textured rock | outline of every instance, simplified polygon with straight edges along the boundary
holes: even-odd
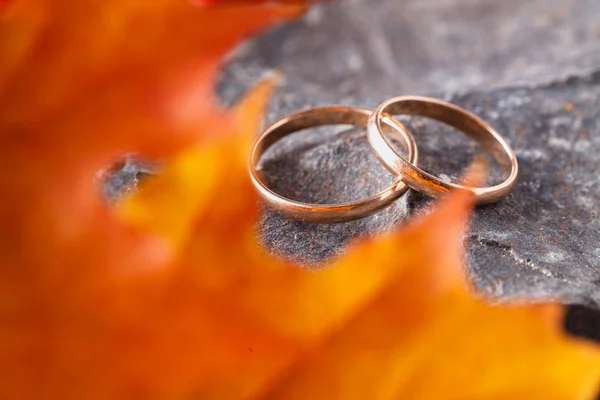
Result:
[[[158,164],[149,162],[141,159],[133,154],[126,155],[108,169],[98,173],[102,194],[108,202],[112,202],[119,198],[137,190],[139,184],[144,178],[157,172],[158,168]]]
[[[600,305],[600,45],[600,3],[596,0],[506,0],[431,0],[348,0],[316,7],[304,20],[274,31],[239,50],[219,83],[219,92],[229,104],[272,67],[282,71],[287,79],[275,94],[267,120],[271,121],[306,107],[332,103],[372,107],[391,95],[430,93],[463,106],[483,117],[509,140],[520,161],[519,184],[507,198],[497,204],[476,208],[467,241],[469,256],[468,269],[475,284],[487,295],[502,299],[525,297],[535,299],[555,298],[566,302]],[[305,201],[332,202],[355,199],[371,194],[392,182],[390,174],[376,161],[361,130],[332,128],[293,135],[265,154],[264,169],[272,187],[280,193]],[[388,209],[366,219],[343,224],[317,225],[288,220],[267,210],[258,226],[263,239],[272,252],[315,266],[342,251],[350,241],[399,226],[407,218],[427,211],[431,201],[411,191]],[[479,148],[459,133],[432,121],[412,118],[408,123],[419,144],[421,167],[456,180]],[[132,172],[126,169],[114,175],[117,180]],[[497,171],[492,171],[490,182],[499,179]]]
[[[600,3],[596,0],[344,0],[314,7],[304,19],[275,31],[239,51],[237,61],[228,72],[226,93],[235,92],[233,82],[247,82],[269,68],[281,69],[290,78],[300,83],[296,89],[333,92],[341,101],[346,96],[386,96],[409,92],[438,92],[497,87],[522,83],[545,82],[595,68],[600,64]]]
[[[600,16],[600,3],[594,0],[568,1],[420,1],[349,1],[319,6],[303,20],[273,32],[240,50],[221,80],[220,93],[229,103],[270,68],[278,68],[287,78],[273,99],[269,121],[306,107],[334,103],[372,107],[389,96],[411,93],[451,93],[439,95],[480,115],[500,131],[515,148],[521,169],[518,186],[508,198],[494,205],[477,208],[468,238],[469,270],[474,283],[488,295],[502,299],[524,297],[536,299],[557,298],[566,302],[600,304],[600,160],[600,72]],[[374,193],[392,181],[391,176],[378,164],[360,130],[324,130],[291,136],[265,156],[264,169],[274,189],[293,198],[307,201],[332,202],[355,199]],[[275,253],[313,265],[339,253],[352,240],[398,226],[406,218],[425,211],[431,202],[412,191],[384,212],[359,221],[335,225],[317,225],[291,221],[266,211],[259,228],[266,244]],[[428,120],[409,120],[420,150],[422,167],[455,180],[479,149],[474,143],[449,128]],[[500,179],[495,170],[490,181]]]
[[[600,76],[600,72],[581,78],[571,78],[563,82],[529,88],[514,88],[454,95],[445,98],[478,114],[502,132],[514,148],[520,163],[519,184],[507,198],[495,204],[476,208],[468,239],[470,273],[476,285],[489,295],[496,297],[558,298],[568,302],[600,302],[600,174]],[[362,131],[356,129],[336,134],[320,135],[322,142],[317,142],[318,132],[294,135],[264,157],[264,171],[272,187],[280,193],[303,201],[334,202],[356,199],[373,193],[391,182],[390,174],[378,164],[370,149]],[[358,221],[334,225],[319,225],[290,221],[268,211],[260,224],[265,243],[277,253],[309,263],[316,263],[339,252],[349,240],[394,227],[407,217],[427,210],[431,202],[413,191],[380,214]],[[422,166],[429,171],[445,175],[454,180],[478,151],[478,146],[448,127],[425,120],[407,122],[419,145]],[[491,175],[490,184],[499,179],[499,173]]]

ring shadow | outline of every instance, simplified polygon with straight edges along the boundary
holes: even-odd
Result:
[[[268,186],[277,193],[294,200],[311,203],[338,203],[356,200],[375,194],[394,182],[394,177],[378,162],[369,145],[363,129],[353,128],[319,140],[311,140],[311,144],[306,144],[306,135],[286,137],[281,149],[265,153],[262,164],[262,172]],[[340,254],[352,241],[391,229],[408,217],[410,191],[387,208],[372,216],[348,222],[329,224],[321,224],[292,220],[265,208],[258,225],[259,235],[268,251],[273,255],[287,259],[306,267],[316,268]]]

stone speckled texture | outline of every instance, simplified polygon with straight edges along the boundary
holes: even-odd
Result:
[[[246,82],[260,75],[265,69],[276,68],[282,70],[290,80],[297,81],[300,92],[332,92],[340,101],[346,96],[389,96],[409,92],[426,93],[497,87],[536,82],[545,82],[597,68],[600,64],[600,6],[597,0],[343,0],[313,7],[306,18],[276,30],[238,51],[237,60],[228,72],[228,84],[223,88],[227,95],[236,89],[233,82]]]
[[[565,302],[600,305],[600,160],[600,11],[600,2],[593,0],[534,0],[530,1],[460,0],[421,1],[417,0],[350,0],[315,7],[303,20],[276,30],[241,48],[221,79],[219,90],[226,102],[231,102],[272,67],[282,71],[286,79],[273,98],[268,123],[289,113],[317,105],[342,104],[372,107],[388,97],[405,94],[430,94],[458,104],[483,117],[509,140],[520,162],[519,184],[510,196],[499,203],[476,209],[468,238],[469,272],[475,284],[488,296],[500,299],[558,299]],[[361,130],[322,129],[288,137],[264,158],[264,171],[275,191],[306,201],[331,202],[354,199],[376,192],[392,181],[390,174],[377,163]],[[258,228],[265,242],[273,252],[314,266],[341,252],[349,241],[398,226],[407,218],[427,211],[431,201],[411,191],[384,212],[359,221],[335,225],[316,225],[287,220],[267,210]],[[455,180],[479,149],[471,140],[441,124],[414,118],[408,122],[419,144],[421,165],[429,171]],[[499,180],[498,171],[492,171],[490,182]]]
[[[468,271],[475,285],[488,296],[502,300],[520,298],[539,300],[550,298],[572,303],[600,306],[600,81],[600,2],[596,0],[430,0],[349,0],[314,7],[304,19],[271,32],[238,50],[219,82],[219,92],[226,103],[231,103],[273,67],[283,73],[286,79],[273,98],[266,122],[315,105],[341,104],[373,107],[388,97],[406,94],[430,94],[456,103],[480,115],[507,138],[515,150],[520,164],[519,184],[507,198],[497,204],[476,208],[468,237]],[[264,159],[264,170],[275,191],[306,201],[331,202],[354,199],[373,193],[392,182],[393,178],[375,159],[361,130],[334,127],[295,134],[269,150]],[[340,253],[350,241],[400,226],[405,219],[428,211],[431,201],[411,191],[385,211],[365,219],[344,224],[320,225],[296,222],[266,211],[257,229],[271,252],[291,258],[313,267]],[[456,180],[479,148],[459,133],[432,121],[413,118],[407,122],[419,145],[421,166],[430,171]],[[575,307],[567,317],[566,328],[597,340],[598,312]],[[117,182],[110,192],[116,196],[123,186]],[[129,163],[123,173],[130,175],[135,172]],[[489,181],[498,180],[497,171],[493,170]],[[119,171],[113,179],[125,177]]]
[[[495,204],[476,208],[468,237],[469,271],[476,285],[490,296],[500,298],[558,298],[567,302],[600,303],[600,220],[599,216],[600,194],[600,100],[600,73],[593,73],[586,76],[529,88],[520,87],[484,92],[475,91],[441,97],[475,112],[496,127],[512,143],[520,163],[519,184],[507,198]],[[264,156],[264,172],[273,189],[282,194],[305,201],[336,202],[364,197],[391,183],[393,178],[376,160],[361,130],[353,129],[335,133],[310,132],[292,135]],[[321,225],[291,221],[269,211],[263,217],[260,228],[266,244],[276,253],[313,265],[338,253],[350,240],[395,227],[406,218],[426,211],[432,202],[411,190],[406,196],[381,213],[362,220],[332,225]],[[420,149],[421,166],[430,171],[441,173],[454,180],[458,179],[460,172],[480,150],[476,144],[448,127],[423,119],[411,120],[406,122],[414,134]],[[492,173],[489,184],[499,180],[499,173]],[[279,109],[277,113],[284,114],[291,110]]]

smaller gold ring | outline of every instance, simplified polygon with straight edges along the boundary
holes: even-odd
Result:
[[[314,127],[339,124],[366,127],[368,119],[371,114],[370,110],[351,107],[334,106],[312,109],[290,115],[276,122],[267,128],[258,138],[253,146],[249,166],[249,170],[252,181],[259,194],[270,208],[281,214],[298,220],[322,223],[344,222],[368,216],[388,206],[395,200],[404,194],[409,187],[400,179],[396,180],[391,186],[372,196],[361,200],[338,204],[314,204],[295,201],[284,197],[274,192],[265,184],[258,167],[258,163],[263,153],[272,145],[288,135],[301,130]],[[392,123],[392,118],[384,118],[382,122],[389,127],[389,134],[406,145],[410,162],[417,164],[417,148],[414,139],[406,129],[398,122]]]
[[[499,135],[495,129],[475,115],[455,105],[439,100],[431,98],[414,96],[404,96],[390,99],[379,105],[368,120],[367,135],[370,143],[378,158],[389,171],[401,177],[411,188],[437,198],[440,194],[452,189],[470,190],[475,196],[477,204],[486,204],[495,202],[506,196],[514,187],[518,173],[518,164],[516,156],[507,142]],[[434,119],[447,124],[463,132],[479,143],[484,149],[490,153],[499,164],[507,177],[503,182],[495,186],[472,188],[457,184],[443,181],[419,168],[394,150],[383,134],[381,122],[393,115],[401,114],[426,117]],[[397,130],[401,130],[394,119],[390,119],[386,125],[391,126]]]

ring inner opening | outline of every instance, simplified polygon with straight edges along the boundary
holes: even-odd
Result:
[[[474,161],[476,156],[484,156],[489,162],[489,170],[485,183],[481,186],[491,186],[502,183],[508,175],[509,171],[504,171],[500,165],[491,154],[472,138],[465,133],[446,124],[430,118],[418,116],[397,115],[393,117],[403,123],[413,135],[419,150],[419,168],[437,177],[446,182],[459,183],[469,165]],[[397,144],[387,141],[398,151]]]
[[[351,202],[367,198],[380,192],[398,180],[380,164],[370,147],[366,136],[365,129],[349,125],[332,125],[306,129],[292,133],[270,146],[261,157],[258,166],[261,171],[265,184],[273,191],[292,200],[318,204],[335,204]],[[385,136],[403,156],[409,157],[405,142]]]

